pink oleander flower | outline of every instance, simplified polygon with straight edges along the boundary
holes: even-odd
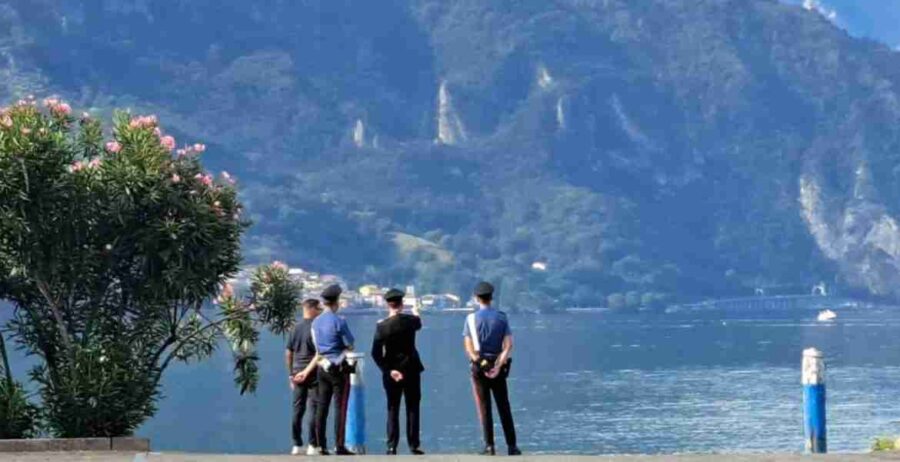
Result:
[[[285,263],[276,260],[271,264],[271,268],[285,271],[289,268],[288,267]]]
[[[68,116],[72,110],[70,105],[61,100],[57,97],[48,97],[43,100],[43,106],[51,111],[52,114],[58,116]]]
[[[221,295],[223,298],[233,298],[234,296],[234,291],[233,286],[229,283],[226,282],[223,286],[222,288]]]
[[[71,114],[72,110],[71,106],[68,104],[63,102],[58,104],[51,108],[52,113],[58,116],[67,116]]]
[[[234,185],[235,183],[235,179],[226,171],[222,171],[221,175],[225,181],[227,181],[229,184]]]
[[[139,116],[132,118],[128,125],[132,128],[145,128],[156,127],[158,123],[157,117],[154,115],[147,116]]]
[[[55,97],[48,97],[43,100],[43,106],[48,109],[51,109],[59,104],[60,102],[59,98]]]
[[[120,143],[116,141],[110,141],[106,143],[105,147],[108,152],[115,154],[115,153],[119,153],[121,151],[122,147]]]
[[[181,177],[177,174],[173,174],[171,178],[171,180],[173,184],[177,184],[181,182]]]
[[[161,138],[162,136],[162,132],[160,128],[159,127],[155,127],[153,131],[156,136]]]
[[[84,120],[89,120],[91,119],[91,115],[87,112],[83,112],[81,115],[81,118]]]
[[[219,304],[225,302],[234,298],[234,290],[231,284],[226,282],[223,286],[219,294],[213,301],[214,304]]]
[[[24,128],[24,126],[21,130],[21,132],[23,135],[27,135],[31,133],[33,131],[29,128]]]
[[[211,176],[207,174],[206,175],[199,173],[197,174],[196,174],[194,178],[206,186],[210,186],[213,184],[213,180]]]
[[[176,154],[180,157],[182,157],[186,155],[187,153],[188,152],[184,149],[178,149],[176,152]]]
[[[175,138],[169,135],[167,135],[160,138],[160,143],[167,151],[171,151],[175,149],[176,143]]]
[[[94,158],[89,162],[88,167],[92,168],[96,168],[100,166],[102,162],[100,158]]]
[[[192,150],[195,152],[200,153],[205,152],[206,148],[205,144],[197,143],[192,146]]]
[[[83,162],[78,161],[74,161],[69,167],[69,171],[72,172],[78,172],[84,169],[85,166]]]

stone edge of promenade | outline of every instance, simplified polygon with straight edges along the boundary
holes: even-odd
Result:
[[[111,438],[48,438],[0,440],[0,453],[23,452],[45,452],[68,451],[125,451],[146,452],[150,450],[150,439],[133,437],[113,437]]]

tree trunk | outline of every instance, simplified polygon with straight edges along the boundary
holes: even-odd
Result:
[[[2,355],[3,365],[5,376],[9,391],[13,390],[14,383],[11,370],[7,352],[5,345],[4,337],[2,332],[0,332],[0,355]]]
[[[37,278],[37,287],[45,299],[52,313],[60,334],[62,342],[69,356],[73,354],[71,337],[70,337],[63,318],[59,310],[57,302],[51,295],[50,290],[47,284],[41,280]]]

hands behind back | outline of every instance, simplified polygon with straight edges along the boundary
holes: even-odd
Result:
[[[301,371],[293,376],[292,379],[292,384],[298,384],[302,383],[306,381],[308,375],[305,371]]]

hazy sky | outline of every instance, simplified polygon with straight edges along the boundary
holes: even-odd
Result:
[[[793,4],[803,4],[818,11],[846,30],[853,35],[871,38],[883,42],[893,48],[900,48],[900,0],[784,0]]]

